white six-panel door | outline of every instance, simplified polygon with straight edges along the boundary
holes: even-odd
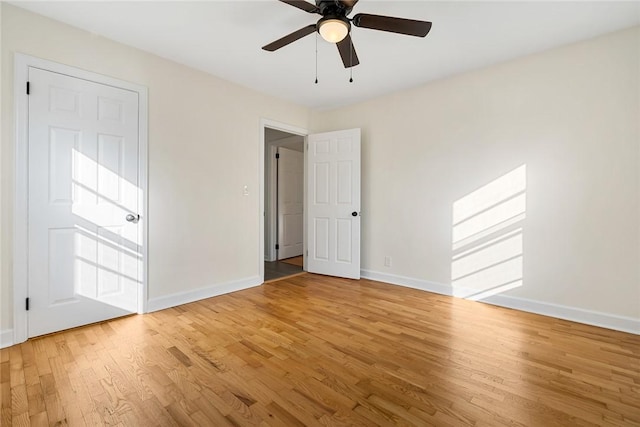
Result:
[[[29,108],[28,249],[28,293],[30,306],[28,314],[28,333],[30,337],[137,312],[139,291],[142,283],[141,227],[137,221],[142,205],[143,195],[138,182],[138,93],[31,67],[28,75],[30,83]]]
[[[307,166],[307,244],[308,256],[306,261],[307,271],[320,274],[360,279],[360,148],[361,144],[360,128],[340,131],[308,135]]]
[[[304,156],[302,152],[281,147],[277,150],[279,154],[278,163],[278,239],[279,246],[278,259],[284,259],[298,256],[303,254],[303,203],[304,193],[303,189],[304,175]]]

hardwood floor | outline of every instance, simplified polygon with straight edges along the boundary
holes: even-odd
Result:
[[[0,351],[1,425],[159,425],[240,426],[249,425],[293,426],[498,425],[525,426],[640,425],[640,336],[627,334],[366,280],[352,281],[306,274],[251,289],[145,315],[133,316],[38,338]]]

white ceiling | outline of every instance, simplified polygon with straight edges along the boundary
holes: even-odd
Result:
[[[336,47],[318,39],[318,64],[319,84],[314,84],[316,38],[313,34],[270,54],[260,47],[315,21],[320,15],[312,15],[275,0],[243,1],[227,1],[168,2],[162,1],[71,2],[67,1],[13,2],[15,5],[204,71],[247,87],[314,108],[325,109],[349,104],[451,75],[640,24],[640,1],[617,2],[609,1],[567,2],[403,1],[360,0],[352,13],[371,13],[432,21],[434,26],[425,39],[359,28],[353,28],[353,39],[361,64],[353,69],[354,83],[349,83],[349,71],[343,67]]]

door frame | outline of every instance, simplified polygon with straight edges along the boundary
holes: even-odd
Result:
[[[266,171],[265,180],[265,218],[267,221],[265,227],[265,261],[270,262],[277,261],[279,250],[275,250],[275,245],[279,243],[279,222],[278,211],[279,185],[278,181],[279,161],[276,156],[280,148],[287,148],[278,144],[293,138],[297,138],[301,135],[290,134],[290,137],[279,140],[265,142],[265,155],[269,157],[265,159]],[[305,141],[303,137],[300,143],[304,160],[304,147]],[[269,199],[266,198],[269,194]]]
[[[139,144],[138,149],[138,184],[143,192],[142,218],[141,223],[143,235],[142,248],[142,285],[139,291],[138,306],[138,313],[147,312],[148,288],[148,180],[147,172],[148,156],[148,91],[146,87],[85,70],[19,53],[14,55],[14,93],[15,133],[14,137],[15,185],[13,217],[13,297],[14,345],[28,340],[28,316],[25,306],[25,301],[28,295],[28,175],[29,168],[28,157],[28,96],[25,91],[29,67],[36,68],[138,93]]]
[[[265,178],[265,229],[264,233],[265,237],[265,261],[271,262],[277,260],[277,251],[274,247],[278,240],[277,207],[278,190],[277,179],[277,172],[278,162],[275,157],[279,147],[272,145],[267,146],[268,143],[265,140],[265,156],[269,156],[268,161],[264,161],[267,168]],[[268,205],[266,198],[267,194],[269,194]]]
[[[265,151],[266,147],[265,132],[266,128],[277,130],[304,137],[303,148],[304,161],[306,166],[307,146],[306,136],[310,133],[307,129],[302,128],[273,120],[269,119],[261,118],[259,126],[258,168],[259,190],[259,208],[258,212],[259,224],[258,267],[260,282],[264,283],[265,242],[265,218],[266,214],[265,205]],[[303,215],[303,232],[306,236],[306,215]],[[306,238],[303,241],[303,253],[306,253]],[[304,200],[303,212],[306,212],[306,196]],[[306,172],[303,185],[306,190]],[[302,269],[306,269],[306,264]]]
[[[299,153],[303,155],[302,164],[302,172],[303,186],[306,181],[304,159],[304,149],[305,141],[304,138],[298,143],[302,148],[302,152],[285,146],[277,145],[273,147],[279,155],[278,159],[274,159],[277,167],[271,170],[272,174],[268,178],[272,180],[269,184],[272,188],[275,187],[275,198],[271,197],[274,203],[271,207],[267,206],[266,211],[272,214],[270,227],[274,228],[275,243],[273,247],[273,252],[275,255],[275,261],[292,257],[281,258],[283,247],[279,246],[279,250],[275,250],[275,244],[282,245],[283,241],[280,237],[284,230],[280,226],[281,217],[280,216],[280,203],[282,195],[280,179],[281,164],[283,149],[288,150],[292,153]],[[304,212],[303,210],[302,238],[303,247],[305,238],[304,233]],[[302,203],[304,208],[304,198],[306,191],[302,187]],[[291,138],[285,138],[281,140],[273,141],[276,143],[289,140]],[[297,138],[297,135],[292,135],[292,138]],[[265,238],[269,233],[265,232]],[[267,244],[267,252],[269,248]]]

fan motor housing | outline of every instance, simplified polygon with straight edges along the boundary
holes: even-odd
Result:
[[[316,0],[315,3],[318,8],[321,15],[325,16],[332,15],[336,17],[344,17],[351,12],[352,8],[346,6],[340,2],[335,0]]]

